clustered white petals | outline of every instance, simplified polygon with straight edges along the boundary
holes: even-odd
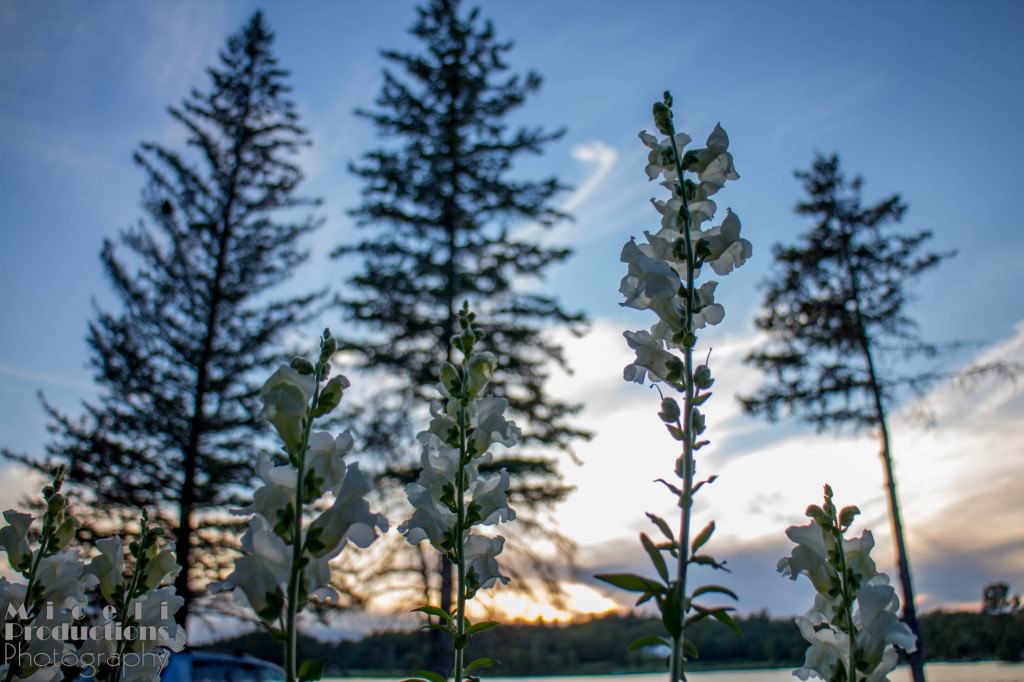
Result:
[[[289,456],[287,463],[277,464],[266,452],[260,455],[255,472],[263,484],[253,493],[252,503],[233,512],[252,516],[241,542],[242,556],[236,560],[233,572],[225,579],[208,586],[211,593],[233,590],[241,594],[261,619],[269,623],[279,616],[285,601],[292,570],[295,517],[303,514],[302,505],[329,494],[332,499],[307,527],[300,523],[301,537],[297,539],[303,550],[302,594],[329,601],[338,599],[338,593],[331,585],[329,564],[350,542],[359,547],[368,547],[388,526],[385,517],[372,511],[366,498],[374,486],[357,464],[344,459],[353,447],[353,437],[348,430],[336,436],[324,431],[309,431],[304,453],[300,452],[305,431],[312,420],[335,406],[348,382],[342,375],[335,376],[322,387],[317,405],[311,405],[318,383],[313,374],[300,372],[291,366],[281,366],[266,382],[261,391],[263,402],[262,415],[273,424]],[[303,502],[297,507],[298,487],[303,486]],[[301,460],[303,473],[301,482],[297,463]],[[326,409],[320,406],[329,399]]]
[[[11,568],[27,582],[22,583],[0,578],[0,627],[18,623],[4,665],[0,666],[0,676],[21,682],[49,682],[63,679],[61,661],[83,660],[78,655],[85,654],[104,675],[119,670],[120,679],[147,682],[159,680],[165,656],[146,656],[146,665],[124,665],[112,656],[164,649],[179,651],[185,644],[185,630],[174,622],[174,615],[183,602],[165,582],[174,578],[180,569],[175,556],[173,543],[159,543],[162,532],[149,526],[147,517],[143,515],[140,537],[130,546],[134,565],[127,568],[122,540],[118,536],[97,539],[98,554],[86,565],[76,549],[68,549],[76,524],[69,512],[66,498],[59,492],[65,472],[60,468],[42,494],[47,504],[34,549],[28,537],[34,519],[31,515],[9,510],[3,515],[8,524],[0,529],[0,549],[6,552]],[[90,591],[98,586],[100,607],[114,606],[116,614],[130,614],[134,629],[118,631],[117,639],[109,638],[113,632],[103,627],[109,619],[102,611],[81,621],[83,608],[90,603]],[[42,630],[51,633],[67,626],[88,628],[89,637],[41,636]]]
[[[713,220],[717,207],[711,197],[728,182],[738,179],[726,132],[717,124],[702,149],[685,150],[692,139],[684,133],[677,133],[673,139],[658,137],[646,131],[640,133],[641,142],[650,150],[645,171],[650,180],[661,179],[661,184],[671,193],[668,199],[651,198],[651,203],[661,216],[661,229],[654,233],[644,231],[645,243],[631,238],[623,247],[619,260],[627,265],[627,272],[620,284],[624,307],[653,311],[659,319],[647,332],[626,332],[627,343],[637,352],[637,359],[624,369],[624,378],[629,382],[666,381],[671,367],[671,349],[680,348],[687,333],[722,322],[725,314],[724,307],[713,299],[718,282],[710,281],[696,285],[691,295],[687,290],[688,272],[693,261],[693,279],[699,278],[701,267],[706,264],[721,277],[742,266],[752,255],[752,244],[740,236],[740,219],[728,208],[722,224],[704,229],[701,224]],[[678,155],[686,181],[681,184],[673,148]],[[687,308],[692,297],[692,311]]]
[[[454,497],[460,468],[462,472],[463,496],[468,525],[493,525],[515,519],[515,511],[509,507],[508,492],[510,480],[506,470],[484,473],[479,470],[491,463],[492,457],[489,451],[494,445],[514,446],[521,436],[518,427],[504,416],[510,402],[504,398],[479,396],[493,375],[495,360],[491,353],[472,353],[465,363],[465,378],[461,378],[458,369],[449,364],[442,369],[439,390],[445,401],[431,405],[432,418],[428,429],[416,436],[422,447],[420,460],[421,468],[418,479],[406,486],[406,493],[414,513],[397,528],[411,545],[427,540],[441,553],[451,555],[458,545],[458,511]],[[496,558],[503,548],[504,538],[465,533],[463,551],[467,569],[474,578],[474,587],[491,587],[497,582],[508,583],[508,578],[500,574]],[[465,422],[465,462],[460,449],[460,411]],[[463,404],[457,394],[464,379],[467,402]]]
[[[778,561],[779,572],[795,581],[801,574],[808,578],[816,590],[815,603],[809,611],[795,620],[808,645],[803,666],[793,672],[801,680],[816,678],[830,680],[845,674],[851,656],[851,635],[844,624],[841,567],[837,565],[838,541],[834,535],[815,518],[809,525],[788,527],[786,534],[796,545],[789,556]],[[899,600],[886,575],[879,572],[870,556],[874,543],[871,531],[864,531],[859,538],[842,539],[842,559],[856,589],[852,604],[854,656],[858,660],[857,681],[884,682],[899,660],[898,647],[910,653],[916,649],[916,640],[909,627],[898,618]]]

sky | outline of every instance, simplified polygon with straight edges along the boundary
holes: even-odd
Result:
[[[925,1],[842,3],[548,2],[484,3],[500,37],[513,39],[512,67],[537,69],[545,78],[544,89],[513,116],[514,123],[567,127],[565,137],[514,170],[525,177],[554,173],[576,188],[559,199],[575,218],[538,237],[574,248],[574,258],[531,286],[557,293],[567,308],[588,313],[592,331],[581,340],[551,329],[564,340],[575,374],[553,377],[552,392],[586,404],[580,423],[598,434],[561,465],[576,493],[556,512],[562,529],[580,543],[579,574],[567,585],[573,612],[600,611],[626,602],[591,579],[594,572],[645,567],[635,535],[646,527],[643,512],[672,513],[672,501],[651,481],[671,471],[675,445],[661,429],[652,392],[622,381],[619,368],[631,361],[621,331],[649,326],[647,315],[619,307],[620,249],[628,237],[656,227],[658,217],[647,200],[661,191],[643,175],[646,152],[636,134],[649,123],[650,104],[668,87],[675,95],[677,125],[700,142],[721,120],[741,175],[715,198],[738,213],[755,252],[751,262],[722,281],[717,293],[727,312],[725,321],[700,338],[714,347],[718,389],[708,412],[713,445],[702,453],[701,472],[720,475],[698,503],[695,525],[716,519],[715,553],[734,569],[726,581],[741,593],[740,610],[793,614],[809,607],[809,592],[775,573],[776,560],[789,552],[783,528],[798,522],[829,480],[842,504],[857,504],[865,513],[854,530],[873,530],[880,565],[892,573],[893,555],[876,444],[870,434],[818,435],[794,422],[769,425],[742,415],[733,394],[756,387],[760,377],[741,358],[762,341],[753,326],[773,243],[791,242],[809,225],[791,212],[801,190],[791,172],[808,166],[816,153],[838,152],[848,173],[864,175],[867,202],[899,192],[910,206],[906,228],[934,230],[933,247],[959,254],[915,285],[911,311],[926,339],[976,342],[946,361],[949,369],[982,359],[1024,360],[1024,239],[1017,202],[1024,179],[1024,131],[1021,127],[1024,5],[1010,0],[978,3]],[[416,49],[406,31],[414,19],[413,3],[266,2],[92,3],[8,1],[0,3],[0,245],[0,445],[39,454],[48,438],[36,393],[73,414],[94,394],[84,336],[95,306],[116,306],[97,259],[102,240],[139,220],[143,176],[130,157],[141,140],[180,145],[184,135],[165,112],[193,87],[206,87],[205,71],[223,42],[255,9],[264,9],[314,145],[301,158],[307,194],[324,197],[325,225],[308,241],[315,255],[286,286],[292,291],[342,284],[348,267],[327,259],[332,247],[354,236],[346,210],[357,203],[359,187],[345,166],[376,143],[372,130],[352,110],[370,105],[381,83],[381,48]],[[897,472],[920,608],[975,606],[985,584],[1002,580],[1024,591],[1024,507],[1020,503],[1024,402],[1017,384],[939,385],[922,403],[900,404],[892,421]],[[23,472],[1,463],[0,507],[6,508],[31,487]],[[511,616],[566,617],[545,604],[509,598],[500,603]],[[326,316],[311,329],[346,322]]]

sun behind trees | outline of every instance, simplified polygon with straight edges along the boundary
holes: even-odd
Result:
[[[75,511],[88,537],[127,533],[139,507],[160,510],[161,521],[175,530],[180,571],[175,589],[186,600],[178,619],[184,621],[193,595],[231,559],[223,549],[236,546],[239,524],[226,511],[243,503],[238,493],[251,485],[254,476],[253,437],[260,429],[257,372],[276,359],[282,332],[310,318],[320,294],[274,299],[271,292],[308,257],[297,242],[320,224],[306,213],[319,202],[295,195],[303,175],[293,159],[309,141],[288,95],[287,75],[271,52],[273,35],[258,11],[220,52],[219,66],[209,69],[210,90],[194,90],[181,106],[168,112],[188,133],[187,154],[155,143],[143,143],[134,158],[149,178],[141,200],[148,218],[103,244],[102,263],[121,305],[116,313],[98,309],[87,336],[100,397],[84,404],[84,418],[75,420],[45,403],[55,437],[46,450],[52,459],[68,461],[67,485],[81,500]],[[34,458],[5,451],[5,455],[39,469],[48,469]]]

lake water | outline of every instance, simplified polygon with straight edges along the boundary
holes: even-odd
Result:
[[[1024,682],[1024,664],[1013,664],[993,662],[977,663],[933,663],[925,666],[929,682]],[[693,672],[686,677],[693,682],[792,682],[797,679],[788,669],[735,671]],[[629,682],[660,682],[666,679],[666,674],[647,674],[584,676],[522,677],[485,677],[486,682],[556,682],[607,682],[614,679],[620,679]],[[901,667],[889,675],[890,682],[911,682],[909,669]],[[328,678],[342,682],[381,682],[381,678]]]

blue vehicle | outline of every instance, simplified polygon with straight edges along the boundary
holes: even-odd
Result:
[[[178,653],[172,653],[169,661],[162,674],[161,682],[284,682],[285,676],[283,669],[275,664],[248,655],[196,650],[186,650]]]

